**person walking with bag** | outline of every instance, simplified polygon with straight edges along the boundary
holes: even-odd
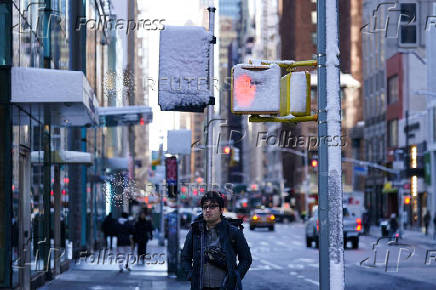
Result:
[[[242,285],[241,281],[249,269],[252,262],[250,250],[242,231],[228,222],[222,215],[224,207],[224,201],[220,194],[214,191],[209,191],[201,199],[202,214],[197,217],[192,224],[185,241],[181,256],[181,264],[183,269],[187,275],[187,279],[191,281],[191,290],[227,289],[225,290],[242,289]],[[240,263],[235,263],[237,258]]]

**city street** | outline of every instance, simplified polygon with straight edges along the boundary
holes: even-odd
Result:
[[[271,232],[266,229],[258,229],[250,231],[246,223],[244,232],[252,253],[253,263],[243,282],[244,289],[278,290],[283,289],[319,289],[318,276],[318,251],[315,247],[309,248],[305,247],[304,232],[304,226],[301,222],[290,224],[277,224],[275,231]],[[406,238],[400,242],[416,246],[414,255],[404,262],[407,252],[401,255],[398,272],[394,272],[397,256],[395,251],[391,251],[388,267],[388,272],[385,272],[386,247],[377,247],[377,262],[375,267],[359,265],[361,261],[367,258],[372,261],[373,256],[372,245],[378,240],[375,236],[378,232],[376,227],[372,227],[371,236],[361,236],[360,249],[354,250],[348,247],[345,252],[345,275],[346,289],[436,289],[436,277],[434,273],[436,266],[435,258],[429,265],[425,265],[427,250],[436,249],[436,245],[424,240],[420,241],[412,241]],[[117,265],[76,265],[73,269],[65,273],[41,289],[104,289],[146,289],[189,289],[189,282],[179,281],[166,277],[166,265],[160,265],[134,266],[131,272],[118,273]],[[166,250],[157,246],[156,239],[150,243],[149,252],[153,253]],[[181,245],[187,231],[181,230]]]
[[[318,252],[316,248],[305,248],[304,225],[295,223],[287,225],[276,225],[276,230],[272,232],[260,228],[255,231],[243,230],[250,245],[253,257],[253,265],[244,280],[244,286],[248,289],[318,289]],[[345,281],[346,289],[436,289],[436,278],[434,274],[436,264],[430,265],[424,265],[426,249],[433,249],[428,245],[417,245],[415,255],[405,262],[400,264],[398,273],[386,273],[383,261],[386,254],[386,247],[381,247],[378,252],[380,260],[375,268],[360,266],[360,262],[366,258],[373,257],[372,245],[377,239],[373,236],[361,236],[360,248],[356,250],[351,249],[350,245],[345,251]],[[375,227],[372,234],[378,234]],[[432,248],[436,249],[436,245]],[[387,269],[390,271],[395,269]]]
[[[107,0],[0,0],[0,289],[133,289],[190,289],[210,289],[241,290],[241,274],[243,289],[275,290],[288,289],[436,289],[436,0],[402,1],[366,0],[190,0],[130,1]],[[190,225],[194,232],[185,251],[181,253]],[[241,228],[251,250],[251,258],[241,233]]]

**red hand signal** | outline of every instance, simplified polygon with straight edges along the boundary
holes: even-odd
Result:
[[[256,91],[256,85],[252,84],[251,83],[251,79],[248,75],[244,74],[240,76],[235,80],[235,95],[238,106],[247,107],[251,105],[254,99]]]

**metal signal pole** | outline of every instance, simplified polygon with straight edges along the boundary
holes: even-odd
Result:
[[[319,243],[319,275],[320,289],[324,290],[335,289],[344,289],[344,255],[342,213],[342,187],[341,178],[342,174],[341,163],[341,146],[330,146],[324,141],[319,146],[319,165],[318,186],[319,202],[318,215],[320,228]],[[338,24],[338,6],[337,0],[317,0],[317,22],[318,70],[318,105],[319,109],[318,130],[319,140],[325,140],[326,136],[341,136],[341,119],[340,112],[341,108],[339,76],[340,78],[339,65]]]
[[[215,38],[214,34],[215,18],[215,11],[216,9],[212,3],[208,6],[209,16],[209,32],[212,36],[214,40],[210,43],[209,54],[209,78],[210,102],[207,108],[206,128],[207,132],[206,143],[207,152],[206,159],[206,180],[207,190],[213,189],[212,188],[213,181],[212,178],[213,143],[213,128],[211,124],[213,119],[214,111],[214,104],[215,100],[214,95],[214,52]]]

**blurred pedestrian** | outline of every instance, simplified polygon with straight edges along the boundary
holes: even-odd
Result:
[[[129,264],[128,266],[129,259],[129,255],[131,252],[131,236],[133,233],[133,228],[128,219],[128,214],[124,212],[118,220],[117,239],[118,237],[117,248],[117,253],[123,255],[123,259],[120,259],[119,268],[122,273],[124,266],[130,272]],[[124,261],[125,265],[122,265]]]
[[[135,243],[137,244],[137,248],[138,262],[140,257],[145,257],[146,253],[146,250],[147,242],[152,239],[152,233],[153,229],[152,224],[150,218],[144,213],[146,212],[141,212],[139,218],[135,224],[134,237]]]
[[[436,213],[434,213],[433,222],[434,226],[433,235],[433,239],[436,239]]]
[[[431,218],[431,216],[429,212],[429,210],[427,210],[425,215],[424,218],[425,234],[427,237],[428,233],[428,229]]]
[[[101,229],[104,235],[106,248],[108,248],[112,249],[112,244],[113,236],[115,236],[116,221],[113,219],[112,214],[113,213],[109,213],[102,222]],[[108,239],[109,237],[109,241],[108,243]]]
[[[394,213],[392,213],[390,218],[389,223],[391,233],[392,237],[398,230],[399,226],[396,216],[396,214]]]
[[[370,230],[369,214],[367,210],[365,210],[362,214],[362,221],[364,230],[364,234],[367,235],[369,234]]]
[[[187,279],[191,281],[191,290],[214,289],[242,289],[241,281],[250,267],[252,260],[250,249],[243,234],[242,230],[230,224],[222,215],[224,208],[224,200],[219,193],[213,191],[209,191],[201,198],[201,206],[204,212],[196,218],[192,224],[190,230],[187,235],[181,256],[181,264],[184,271],[187,275]]]

